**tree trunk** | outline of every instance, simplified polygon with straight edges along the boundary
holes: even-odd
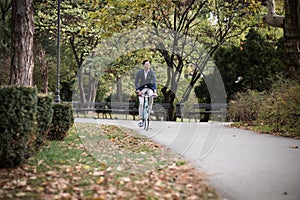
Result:
[[[286,63],[290,73],[289,73],[291,77],[292,78],[300,80],[300,0],[285,0],[285,10],[284,31],[285,45],[286,59]]]
[[[21,85],[26,85],[33,86],[33,70],[34,66],[33,55],[33,48],[34,26],[33,4],[33,0],[13,0],[12,3],[12,60],[10,80],[10,84]]]
[[[268,15],[264,17],[264,21],[270,25],[276,27],[283,27],[284,31],[286,62],[286,64],[291,78],[296,79],[300,81],[300,19],[300,0],[285,0],[285,17],[276,15],[275,10],[275,0],[268,0]]]
[[[122,85],[122,81],[121,77],[117,76],[116,80],[117,78],[117,99],[120,103],[121,102],[123,101],[123,96]]]
[[[79,68],[78,73],[78,84],[80,96],[80,101],[81,103],[86,102],[85,94],[84,90],[82,73],[83,68],[81,68],[83,67]]]
[[[274,27],[278,27],[283,28],[283,26],[284,16],[280,16],[276,14],[275,9],[275,0],[269,0],[268,3],[268,14],[264,17],[263,21],[268,24]]]
[[[42,89],[43,93],[47,94],[48,92],[48,63],[46,59],[46,56],[45,51],[46,50],[42,49],[39,51],[38,60],[39,58],[39,62],[41,66],[41,68],[40,69],[43,83],[43,87]]]
[[[96,98],[97,89],[98,83],[98,79],[94,77],[93,78],[92,70],[92,66],[90,66],[89,71],[89,80],[87,84],[88,88],[88,93],[86,99],[89,102],[94,102]]]

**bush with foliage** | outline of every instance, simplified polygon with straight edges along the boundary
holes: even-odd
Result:
[[[37,92],[36,88],[30,87],[9,86],[5,86],[0,88],[0,116],[1,120],[0,127],[0,167],[11,167],[16,166],[23,162],[27,158],[31,156],[34,151],[36,136],[37,124],[36,120],[37,108]]]
[[[270,91],[266,96],[261,108],[258,111],[257,126],[268,126],[271,131],[278,132],[283,136],[300,137],[300,85],[296,81],[286,80],[281,79],[272,85],[272,89]]]
[[[246,123],[250,125],[253,125],[254,121],[257,119],[258,111],[261,107],[264,100],[264,94],[263,92],[259,92],[255,90],[248,90],[245,92],[238,92],[234,97],[229,103],[228,117],[229,117],[231,121],[240,121]]]
[[[295,81],[287,80],[283,79],[279,79],[274,83],[269,91],[265,92],[259,92],[251,90],[241,93],[237,93],[234,100],[230,102],[229,110],[228,114],[232,121],[238,121],[244,124],[251,125],[263,132],[270,132],[282,135],[283,136],[300,137],[300,85]]]
[[[39,94],[38,95],[37,115],[37,131],[36,146],[37,150],[43,143],[46,138],[51,126],[52,119],[53,113],[52,105],[53,101],[53,97],[51,95]]]
[[[74,122],[73,112],[72,107],[70,104],[65,103],[61,103],[59,104],[53,104],[53,111],[52,124],[49,133],[48,132],[47,138],[51,140],[63,140],[66,136],[68,131],[72,126]]]

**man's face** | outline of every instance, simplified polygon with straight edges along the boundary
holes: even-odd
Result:
[[[151,66],[149,61],[148,61],[146,62],[145,62],[144,66],[145,70],[149,70]]]

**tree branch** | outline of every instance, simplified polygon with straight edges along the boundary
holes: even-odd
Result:
[[[284,16],[277,15],[275,11],[275,0],[269,0],[268,3],[268,14],[263,18],[263,22],[268,24],[274,27],[278,27],[283,28],[283,26]]]

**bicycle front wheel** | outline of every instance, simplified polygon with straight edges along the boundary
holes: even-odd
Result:
[[[149,128],[149,120],[147,116],[144,120],[144,128],[147,132]]]
[[[149,129],[149,124],[150,120],[149,119],[150,117],[148,112],[147,115],[145,119],[144,120],[144,128],[147,132]]]
[[[148,115],[148,111],[147,113],[148,107],[147,101],[145,101],[143,111],[143,126],[145,130],[148,130],[148,124],[149,126],[148,120],[149,122]]]

